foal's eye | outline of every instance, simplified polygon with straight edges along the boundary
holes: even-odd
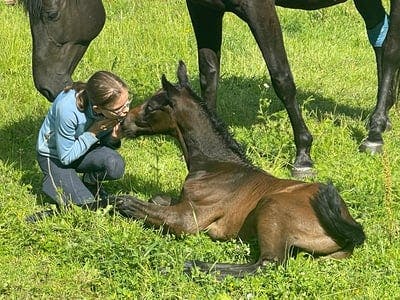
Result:
[[[151,105],[152,104],[148,104],[146,107],[146,111],[149,113],[155,111],[157,108],[156,107]]]

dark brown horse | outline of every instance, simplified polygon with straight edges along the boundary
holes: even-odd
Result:
[[[35,86],[40,93],[46,97],[49,101],[53,101],[58,94],[66,86],[72,83],[71,77],[76,67],[85,53],[90,43],[101,31],[105,22],[105,11],[101,0],[80,0],[76,1],[64,0],[21,0],[24,6],[29,15],[32,40],[32,67]]]
[[[215,270],[222,276],[228,275],[239,276],[254,272],[268,262],[284,263],[291,251],[301,250],[315,255],[342,258],[349,256],[355,247],[362,244],[365,238],[362,227],[351,217],[347,208],[334,186],[330,184],[312,183],[277,178],[251,164],[244,155],[239,145],[231,136],[206,103],[195,94],[189,86],[185,66],[181,61],[178,68],[179,84],[173,85],[162,76],[162,89],[140,106],[131,109],[123,124],[126,137],[133,138],[140,135],[167,134],[177,139],[183,151],[189,173],[183,185],[179,199],[173,201],[167,196],[157,196],[148,203],[131,196],[118,196],[116,209],[123,215],[137,219],[141,219],[148,224],[156,226],[163,226],[170,232],[177,234],[187,233],[194,234],[204,230],[214,240],[225,240],[239,237],[245,240],[257,238],[260,251],[259,259],[254,263],[244,265],[226,264],[213,264],[201,262],[187,263],[186,267],[188,272],[194,264],[204,271]]]
[[[296,90],[283,42],[281,28],[274,5],[286,7],[311,10],[333,5],[346,1],[342,0],[186,0],[197,42],[201,91],[210,108],[215,110],[218,80],[220,72],[220,63],[222,32],[222,19],[226,12],[234,13],[247,23],[257,42],[264,58],[270,75],[273,88],[287,110],[292,126],[296,148],[296,155],[292,170],[295,177],[312,174],[313,162],[310,155],[312,136],[303,119],[296,97]],[[104,9],[101,0],[22,0],[23,4],[29,13],[33,44],[32,61],[35,86],[50,102],[67,84],[71,83],[71,76],[77,64],[85,52],[91,40],[95,38],[102,29],[105,18]],[[400,1],[391,0],[390,25],[387,41],[381,45],[386,35],[385,11],[380,0],[354,0],[355,5],[365,22],[376,56],[379,84],[376,108],[370,118],[368,136],[363,142],[360,149],[375,152],[381,151],[383,143],[382,133],[391,125],[387,113],[396,100],[397,76],[400,65],[399,37],[400,25]]]

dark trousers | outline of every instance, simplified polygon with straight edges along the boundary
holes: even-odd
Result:
[[[47,195],[58,205],[64,205],[72,202],[77,205],[84,205],[95,201],[94,196],[83,183],[78,173],[85,173],[85,177],[92,183],[100,183],[104,180],[116,180],[123,176],[125,169],[125,162],[118,152],[106,146],[96,146],[90,150],[83,156],[76,161],[69,165],[64,165],[57,159],[43,156],[39,154],[37,156],[38,163],[44,175],[42,190]]]

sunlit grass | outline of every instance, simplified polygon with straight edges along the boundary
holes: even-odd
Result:
[[[314,135],[312,154],[318,174],[313,180],[322,181],[332,180],[348,204],[350,211],[365,227],[367,242],[345,261],[317,260],[301,256],[289,261],[288,268],[268,268],[255,276],[240,280],[231,278],[219,282],[212,275],[197,274],[192,278],[182,274],[183,262],[190,258],[224,262],[247,262],[254,258],[255,245],[244,244],[239,241],[213,242],[204,234],[179,238],[144,227],[141,222],[127,220],[119,216],[110,216],[102,211],[95,213],[78,209],[33,225],[26,224],[23,219],[32,212],[42,209],[41,174],[35,160],[35,143],[38,129],[50,104],[34,89],[31,72],[31,40],[28,20],[20,7],[8,7],[0,2],[0,33],[2,44],[0,58],[0,297],[16,299],[33,298],[63,299],[144,298],[240,299],[293,298],[362,298],[387,299],[399,297],[400,249],[399,237],[400,165],[398,150],[400,143],[400,121],[398,109],[394,108],[390,114],[394,129],[385,134],[385,151],[383,155],[372,156],[358,152],[358,145],[366,134],[365,123],[375,104],[376,82],[374,55],[367,41],[363,23],[351,2],[339,6],[315,12],[296,11],[279,8],[287,51],[298,92],[297,96],[307,124]],[[162,73],[174,82],[178,59],[183,59],[188,67],[190,79],[195,90],[199,91],[196,43],[184,1],[106,0],[104,4],[108,15],[104,30],[92,44],[74,74],[74,79],[85,80],[97,69],[111,70],[125,79],[134,95],[134,104],[138,104],[159,88]],[[221,79],[218,94],[218,111],[254,163],[277,176],[289,178],[295,151],[291,127],[282,105],[273,91],[264,61],[247,26],[231,13],[225,16]],[[186,175],[186,169],[180,150],[172,139],[164,137],[148,137],[124,142],[121,151],[128,165],[123,179],[105,185],[110,192],[135,194],[144,199],[156,194],[165,193],[176,196]]]

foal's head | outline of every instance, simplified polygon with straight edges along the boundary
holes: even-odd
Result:
[[[230,157],[235,157],[235,160],[247,163],[249,163],[240,145],[234,140],[226,126],[213,112],[209,110],[206,102],[202,99],[190,88],[185,64],[180,60],[177,73],[178,79],[178,83],[174,85],[167,80],[163,74],[162,79],[162,88],[146,101],[142,104],[136,107],[132,108],[126,117],[122,125],[125,137],[132,138],[143,135],[164,134],[170,135],[178,139],[182,145],[183,151],[188,147],[187,142],[194,142],[200,148],[202,153],[206,153],[210,158],[227,160]],[[189,137],[184,141],[183,137],[186,133]],[[219,149],[217,154],[215,149]]]
[[[186,68],[184,63],[180,61],[178,69],[178,82],[175,86],[169,82],[163,74],[162,79],[162,88],[140,105],[131,109],[123,122],[124,135],[128,138],[133,138],[142,135],[150,135],[160,133],[174,135],[177,127],[175,105],[176,99],[181,99],[191,91],[189,86]]]

